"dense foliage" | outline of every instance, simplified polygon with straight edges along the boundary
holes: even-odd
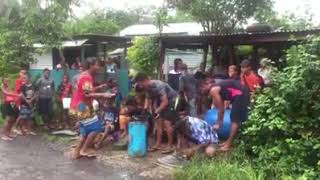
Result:
[[[217,34],[233,32],[242,25],[247,22],[247,20],[255,15],[256,11],[263,9],[272,9],[272,0],[196,0],[198,1],[190,0],[167,0],[169,4],[173,5],[186,12],[190,13],[197,21],[201,23],[203,27],[205,32],[217,33]]]
[[[155,39],[151,37],[138,37],[134,39],[133,44],[128,50],[128,55],[127,57],[132,68],[139,71],[144,72],[150,75],[153,75],[156,71],[156,67],[158,58],[157,47],[155,43]]]
[[[27,65],[34,60],[33,59],[32,55],[35,51],[32,44],[41,43],[51,47],[55,47],[59,46],[64,35],[62,27],[63,23],[67,20],[70,12],[70,6],[77,2],[74,0],[49,0],[45,1],[31,0],[25,0],[20,2],[16,0],[5,0],[0,2],[2,7],[0,14],[0,75],[8,74],[9,70],[7,67],[13,66],[18,67],[17,65]]]
[[[130,10],[126,11],[120,10],[107,9],[105,10],[97,10],[88,15],[87,15],[80,19],[74,19],[70,20],[64,24],[64,29],[67,36],[77,35],[81,34],[90,33],[113,34],[115,34],[124,28],[125,28],[138,22],[141,18],[143,12],[136,10]]]
[[[268,174],[284,174],[301,175],[312,179],[320,176],[320,130],[320,65],[320,45],[319,38],[314,38],[313,40],[304,45],[293,46],[287,52],[287,61],[288,65],[284,70],[275,72],[273,76],[273,86],[264,90],[256,99],[249,119],[245,125],[243,136],[243,141],[248,149],[248,153],[253,156],[254,162]]]

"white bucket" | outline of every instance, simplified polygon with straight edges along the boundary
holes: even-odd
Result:
[[[65,109],[69,109],[70,107],[71,102],[71,98],[63,98],[62,100],[63,104],[63,108]]]

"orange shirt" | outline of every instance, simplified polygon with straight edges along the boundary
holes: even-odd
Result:
[[[252,71],[250,73],[246,74],[241,74],[241,84],[247,86],[250,91],[251,92],[255,92],[255,91],[257,87],[261,87],[262,83],[262,79],[256,74]]]

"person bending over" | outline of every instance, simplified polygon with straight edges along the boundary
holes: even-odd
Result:
[[[173,129],[172,125],[175,120],[172,116],[176,113],[174,110],[174,104],[177,94],[168,84],[158,80],[150,80],[148,76],[142,73],[140,73],[135,77],[135,81],[138,86],[145,90],[147,96],[146,98],[145,109],[149,109],[150,106],[155,116],[155,122],[156,140],[155,145],[150,148],[149,151],[156,151],[161,149],[162,134],[164,129],[165,129],[167,135],[168,141],[167,146],[163,149],[162,153],[169,153],[174,151],[173,142]]]
[[[231,80],[225,80],[215,84],[211,78],[205,78],[200,85],[200,89],[203,94],[209,96],[212,100],[213,104],[217,109],[218,113],[217,114],[217,123],[212,127],[216,130],[220,129],[222,126],[224,115],[224,108],[225,110],[224,103],[226,101],[230,101],[232,106],[230,117],[231,119],[231,128],[229,136],[227,140],[221,145],[220,150],[223,151],[227,151],[231,149],[233,141],[242,122],[246,120],[248,116],[248,107],[250,100],[250,95],[248,89],[242,85],[241,85],[239,81]]]

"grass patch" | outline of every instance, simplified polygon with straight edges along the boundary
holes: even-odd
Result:
[[[191,162],[185,167],[181,169],[176,170],[173,177],[174,180],[204,180],[208,179],[221,180],[225,180],[229,179],[236,180],[261,180],[266,178],[264,174],[258,170],[254,168],[254,167],[247,158],[243,157],[244,155],[239,150],[234,150],[234,152],[219,155],[212,159],[208,159],[198,156],[194,157]]]

